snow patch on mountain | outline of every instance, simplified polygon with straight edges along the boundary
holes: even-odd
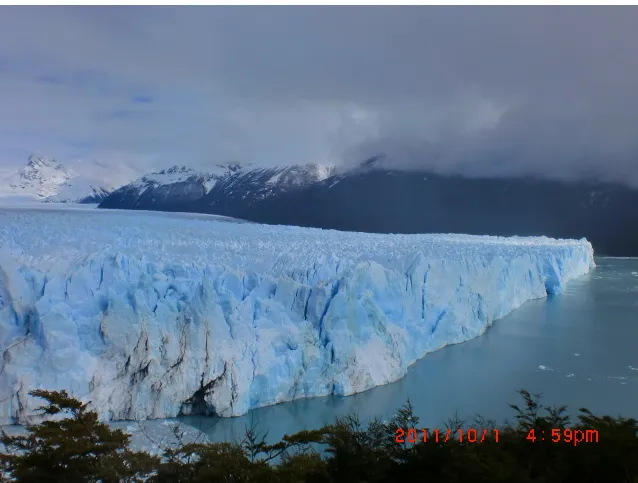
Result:
[[[200,176],[202,174],[190,168],[175,166],[168,169],[164,169],[160,171],[147,174],[134,181],[127,186],[131,188],[138,188],[140,194],[150,187],[163,186],[186,181],[194,177]]]
[[[251,169],[252,164],[242,165],[234,163],[216,165],[211,169],[206,171],[193,169],[188,167],[175,165],[169,168],[147,174],[132,182],[129,186],[145,188],[149,186],[163,186],[186,181],[193,178],[204,178],[208,182],[227,176],[245,171]]]

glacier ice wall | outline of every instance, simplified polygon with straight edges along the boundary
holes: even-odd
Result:
[[[446,345],[462,342],[482,334],[492,322],[529,300],[560,292],[567,281],[594,268],[592,246],[585,240],[556,240],[545,238],[507,238],[452,235],[380,235],[222,222],[203,217],[139,212],[0,210],[0,422],[35,420],[34,409],[41,403],[27,395],[34,388],[65,389],[91,403],[103,419],[158,418],[200,412],[226,417],[240,415],[253,408],[310,396],[348,395],[400,379],[417,359]]]

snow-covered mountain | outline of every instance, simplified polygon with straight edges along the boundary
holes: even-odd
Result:
[[[173,211],[205,211],[213,210],[217,214],[223,214],[227,211],[232,211],[234,215],[241,217],[241,211],[253,204],[274,195],[304,187],[328,178],[334,173],[334,167],[314,164],[264,168],[233,163],[216,165],[209,171],[197,171],[181,165],[143,176],[131,183],[116,190],[100,204],[100,208],[143,209]]]
[[[113,191],[113,187],[99,181],[82,176],[53,159],[42,156],[31,155],[26,166],[14,174],[0,181],[0,197],[6,197],[47,202],[78,203],[99,203]]]

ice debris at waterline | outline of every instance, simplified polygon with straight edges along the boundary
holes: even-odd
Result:
[[[240,415],[253,408],[300,398],[333,394],[348,395],[400,379],[415,360],[448,344],[462,342],[482,334],[490,324],[528,300],[559,292],[567,281],[594,268],[592,245],[588,241],[448,235],[386,235],[338,232],[306,228],[227,223],[142,213],[87,211],[51,212],[0,210],[0,341],[3,353],[0,368],[0,413],[4,422],[26,421],[40,402],[26,395],[32,388],[65,389],[91,403],[104,419],[160,418],[199,412],[227,417]]]

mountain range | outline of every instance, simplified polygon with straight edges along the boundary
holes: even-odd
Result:
[[[519,178],[485,179],[442,175],[416,169],[390,169],[378,161],[383,157],[378,156],[346,170],[327,166],[309,165],[269,168],[258,168],[236,165],[219,165],[214,172],[203,173],[184,167],[175,167],[145,176],[113,192],[100,203],[99,208],[111,208],[210,213],[234,217],[261,223],[294,225],[351,231],[387,233],[460,233],[508,236],[542,235],[561,238],[588,238],[599,255],[638,256],[638,191],[620,185],[594,182],[565,182],[543,179]]]
[[[332,176],[335,172],[333,167],[314,164],[266,168],[232,163],[216,165],[212,171],[204,172],[177,166],[146,175],[116,190],[101,202],[100,208],[118,208],[211,213],[237,217],[237,213],[243,213],[255,204],[290,191],[294,191],[320,182]]]
[[[54,159],[42,156],[30,155],[26,165],[16,173],[0,180],[0,197],[21,200],[33,200],[45,202],[78,203],[98,203],[113,191],[113,187],[99,181],[82,176],[71,169],[66,167]]]

